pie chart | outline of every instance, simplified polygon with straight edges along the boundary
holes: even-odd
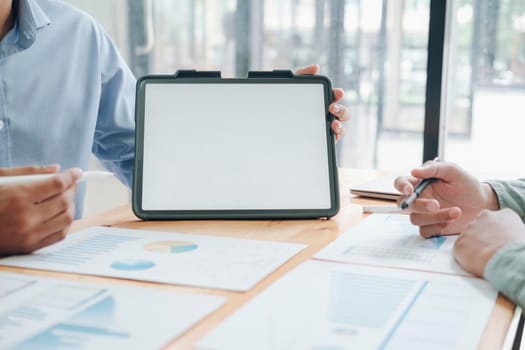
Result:
[[[158,253],[171,254],[176,254],[183,253],[195,250],[198,248],[198,245],[192,242],[186,241],[182,241],[173,240],[169,241],[162,241],[152,242],[145,245],[144,248],[147,251]]]
[[[110,266],[114,269],[120,270],[131,271],[143,270],[151,268],[155,266],[155,263],[151,261],[147,260],[137,259],[124,259],[126,260],[121,260],[113,262]]]

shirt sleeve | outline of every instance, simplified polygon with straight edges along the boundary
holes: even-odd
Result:
[[[521,307],[525,309],[525,242],[515,242],[499,250],[491,259],[485,268],[484,273],[484,277],[496,288]]]
[[[516,212],[521,218],[525,223],[525,178],[509,181],[502,181],[496,180],[486,181],[492,188],[496,194],[500,209],[508,208]]]
[[[120,181],[131,187],[134,167],[134,131],[135,127],[134,118],[135,86],[136,82],[135,78],[110,38],[103,30],[98,27],[99,41],[99,51],[101,82],[101,90],[100,103],[96,126],[92,151],[105,167],[116,174]]]

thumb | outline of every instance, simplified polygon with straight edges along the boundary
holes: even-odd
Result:
[[[52,165],[40,166],[30,166],[11,168],[0,168],[0,176],[15,176],[21,175],[44,174],[51,174],[56,173],[60,170],[60,166],[57,164],[50,164]]]
[[[464,174],[464,171],[456,165],[452,163],[442,162],[429,162],[418,168],[412,170],[412,175],[417,178],[437,178],[441,180],[446,182],[450,182],[454,179]]]

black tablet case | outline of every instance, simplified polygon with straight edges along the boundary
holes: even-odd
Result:
[[[217,219],[306,219],[331,217],[337,213],[340,205],[338,179],[335,151],[335,143],[331,124],[335,117],[328,112],[328,107],[333,99],[332,89],[330,80],[326,77],[318,75],[295,75],[290,71],[270,71],[250,72],[247,78],[221,78],[220,72],[210,71],[178,71],[173,75],[148,75],[138,79],[136,93],[136,108],[135,112],[136,122],[135,164],[132,193],[132,207],[135,214],[145,220]],[[328,172],[330,203],[329,207],[321,208],[262,208],[254,209],[234,208],[230,209],[182,208],[143,209],[144,137],[146,119],[145,112],[146,85],[151,84],[189,84],[303,84],[323,84],[325,112],[324,118],[326,140],[327,164],[312,164],[312,167],[326,167]],[[188,183],[183,186],[194,187],[195,194],[199,196],[199,183]],[[297,132],[302,132],[299,125],[296,130],[290,130],[290,138]],[[194,116],[196,124],[199,120],[197,112]],[[165,162],[170,160],[161,157],[158,161]],[[177,118],[177,112],[172,117]],[[187,152],[191,152],[190,145]],[[202,103],[206,103],[204,97]],[[273,142],[270,138],[267,142]],[[304,188],[305,192],[310,188]],[[217,202],[221,198],[215,198]]]

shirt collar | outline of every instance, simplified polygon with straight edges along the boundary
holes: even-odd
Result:
[[[39,4],[34,0],[15,0],[18,6],[17,13],[18,31],[19,29],[18,43],[21,47],[26,48],[30,47],[35,40],[37,30],[50,24],[51,22],[49,18]]]

